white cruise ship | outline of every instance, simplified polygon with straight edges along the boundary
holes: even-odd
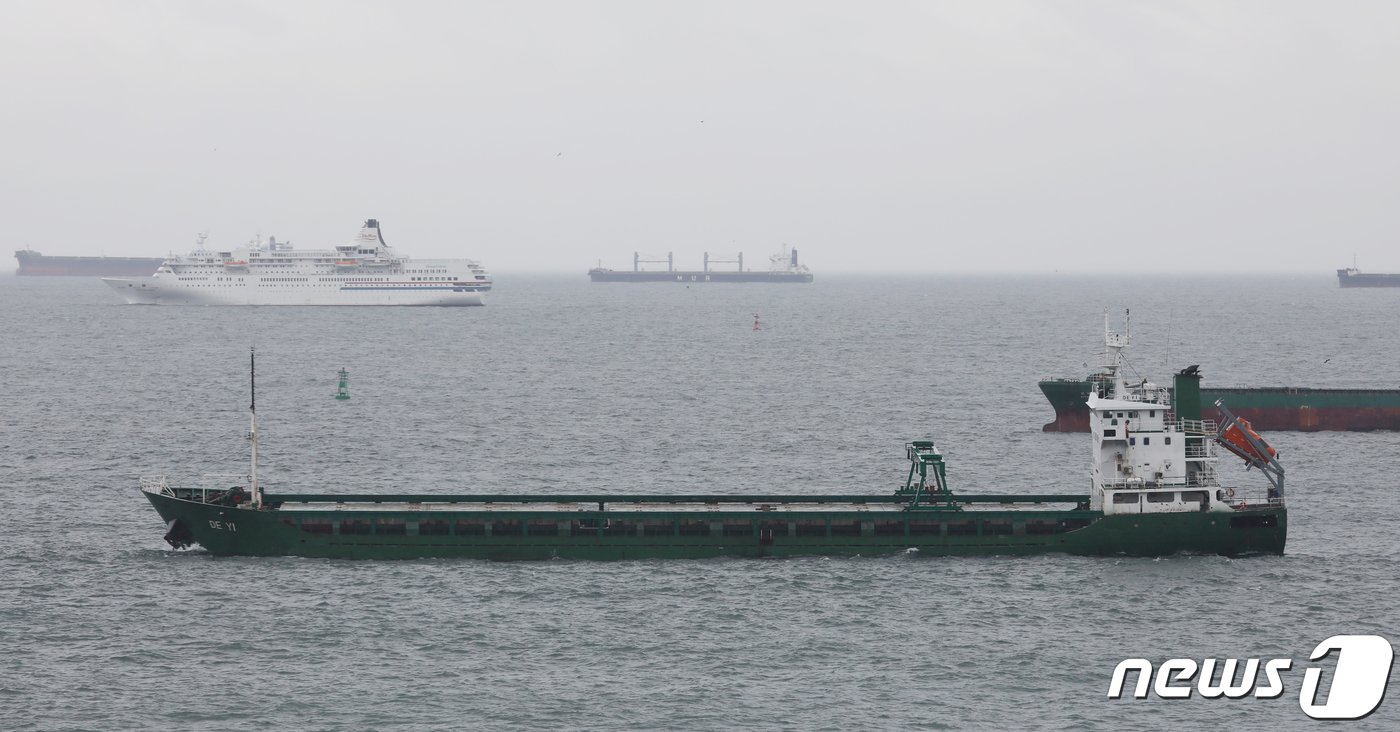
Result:
[[[102,278],[130,304],[261,305],[467,306],[484,304],[484,294],[491,289],[491,278],[478,262],[462,259],[418,260],[399,255],[383,241],[377,220],[369,219],[351,243],[328,250],[294,250],[288,242],[258,240],[237,251],[211,251],[200,236],[195,252],[165,260],[151,277],[131,279]]]

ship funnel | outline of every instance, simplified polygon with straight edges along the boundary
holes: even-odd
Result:
[[[379,223],[377,219],[369,219],[364,222],[357,238],[357,245],[364,246],[371,242],[376,242],[381,246],[388,246],[383,238]]]
[[[794,247],[791,251],[790,265],[794,268],[798,267],[798,252]]]
[[[1178,419],[1197,421],[1202,420],[1200,389],[1201,374],[1197,365],[1193,365],[1180,371],[1174,376],[1173,391],[1174,408]]]

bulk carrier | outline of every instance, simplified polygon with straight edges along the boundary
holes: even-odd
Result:
[[[797,249],[792,249],[769,257],[769,269],[761,271],[745,270],[743,252],[738,253],[735,259],[713,259],[708,252],[704,252],[702,270],[675,270],[673,253],[668,253],[666,259],[643,259],[640,252],[634,252],[634,268],[630,271],[622,271],[599,267],[588,270],[588,274],[592,282],[656,282],[699,283],[713,282],[742,283],[754,282],[769,283],[811,283],[814,278],[806,266],[799,263]],[[643,269],[641,265],[665,263],[668,268],[664,271]],[[712,269],[711,264],[735,264],[737,269]]]
[[[15,251],[15,257],[18,262],[17,274],[23,276],[148,276],[154,273],[163,262],[163,258],[87,256],[47,256],[30,249]]]
[[[1400,274],[1389,274],[1363,273],[1354,267],[1337,270],[1338,283],[1340,288],[1385,288],[1400,287]]]
[[[1202,388],[1205,417],[1220,420],[1222,413],[1210,406],[1216,401],[1224,401],[1233,411],[1264,431],[1355,431],[1400,430],[1400,390],[1290,387],[1228,388]],[[1055,419],[1042,427],[1045,432],[1088,432],[1090,416],[1086,401],[1091,394],[1102,393],[1104,389],[1104,374],[1096,373],[1085,379],[1052,378],[1040,381],[1039,386],[1055,411]]]
[[[588,494],[457,494],[444,491],[347,495],[313,492],[266,492],[258,480],[256,401],[250,400],[250,470],[245,476],[215,476],[183,485],[159,476],[141,479],[140,488],[165,524],[165,540],[178,550],[197,544],[213,555],[291,556],[363,559],[447,557],[497,560],[691,558],[881,555],[910,552],[926,555],[1027,555],[1054,552],[1084,555],[1157,556],[1183,552],[1235,555],[1283,553],[1287,528],[1283,469],[1275,453],[1245,422],[1228,414],[1221,424],[1201,416],[1199,375],[1187,369],[1175,376],[1174,402],[1166,389],[1143,381],[1128,386],[1117,367],[1105,395],[1088,398],[1092,439],[1089,491],[1051,494],[965,494],[949,489],[944,458],[931,440],[911,441],[904,446],[910,465],[904,484],[892,491],[834,495],[757,493],[748,495]],[[1240,456],[1269,480],[1266,488],[1225,487],[1216,478],[1217,444]],[[1105,330],[1108,346],[1117,353],[1127,340]]]
[[[1249,421],[1258,429],[1268,431],[1355,431],[1400,430],[1400,389],[1316,388],[1292,387],[1219,387],[1201,389],[1205,418],[1223,420],[1224,413],[1210,405],[1223,401],[1236,414]],[[1104,397],[1112,385],[1121,353],[1105,352],[1101,370],[1082,379],[1052,378],[1039,381],[1039,387],[1055,411],[1055,420],[1042,426],[1044,432],[1084,432],[1090,429],[1089,399],[1093,396]]]

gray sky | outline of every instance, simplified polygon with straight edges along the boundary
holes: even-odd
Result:
[[[597,264],[630,268],[631,252],[675,253],[679,265],[698,268],[702,254],[741,251],[756,265],[787,242],[815,271],[1126,272],[1165,270],[1328,272],[1357,258],[1362,269],[1400,272],[1400,152],[1400,2],[726,2],[305,2],[91,2],[7,0],[0,34],[1,194],[12,245],[55,254],[157,255],[190,249],[196,231],[210,231],[212,245],[237,246],[261,231],[306,247],[345,243],[365,218],[379,217],[387,240],[412,257],[471,256],[495,271],[579,271]]]

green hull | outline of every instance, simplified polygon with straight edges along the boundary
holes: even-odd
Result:
[[[1024,509],[793,511],[763,513],[739,501],[707,512],[652,510],[569,511],[495,510],[486,507],[441,511],[247,508],[213,504],[149,492],[145,494],[169,527],[214,555],[281,556],[358,559],[465,558],[494,560],[703,558],[720,557],[873,556],[912,552],[932,556],[1027,555],[1049,553],[1102,556],[1161,556],[1183,552],[1227,555],[1282,554],[1286,540],[1287,510],[1281,506],[1223,512],[1155,513],[1104,516],[1100,511]],[[280,506],[283,499],[269,494],[268,506]],[[809,503],[822,497],[786,497]],[[627,501],[620,496],[598,500]]]

